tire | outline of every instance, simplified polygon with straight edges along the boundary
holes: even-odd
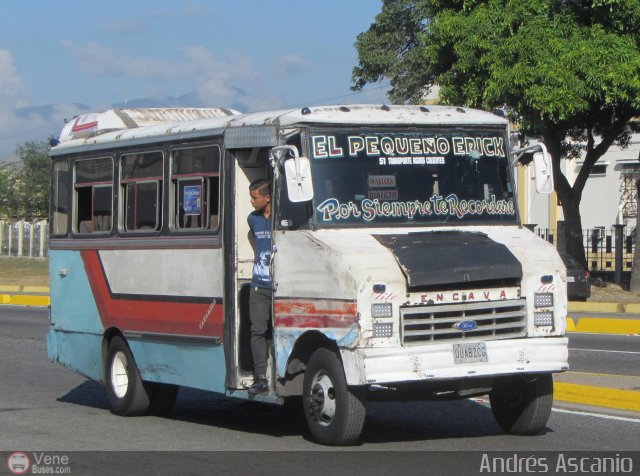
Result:
[[[161,416],[168,415],[174,408],[180,386],[170,384],[158,383],[153,383],[150,394],[151,394],[150,403],[147,412],[148,415]],[[149,384],[145,382],[144,384],[147,389]]]
[[[304,374],[303,391],[303,408],[307,424],[314,438],[320,443],[330,445],[348,445],[356,443],[361,434],[364,423],[366,411],[364,402],[366,387],[348,387],[341,362],[335,353],[323,347],[315,351],[311,357]]]
[[[142,381],[135,361],[127,344],[120,336],[114,336],[111,340],[108,347],[105,365],[105,382],[112,413],[123,416],[138,416],[146,414],[150,404],[151,385],[145,386]]]
[[[495,418],[501,428],[507,433],[518,435],[532,435],[539,434],[545,427],[550,415],[553,402],[553,382],[552,375],[547,373],[534,376],[516,376],[496,379],[490,394],[490,405]]]

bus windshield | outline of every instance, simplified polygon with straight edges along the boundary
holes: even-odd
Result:
[[[409,225],[494,223],[511,224],[517,220],[512,177],[507,154],[507,141],[505,131],[461,129],[446,130],[414,129],[407,131],[315,131],[311,133],[310,142],[314,192],[314,223],[321,227],[369,225]]]

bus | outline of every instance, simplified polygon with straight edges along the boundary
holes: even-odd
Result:
[[[391,105],[332,105],[243,114],[227,109],[125,109],[85,115],[68,122],[50,153],[52,164],[50,235],[51,307],[47,339],[49,359],[105,385],[112,412],[119,415],[167,414],[173,409],[180,386],[278,405],[298,400],[313,438],[324,445],[349,445],[360,440],[368,400],[443,400],[486,395],[498,425],[508,434],[539,434],[547,424],[553,400],[553,373],[568,370],[566,269],[554,248],[520,223],[514,170],[520,162],[534,167],[536,186],[542,194],[553,190],[550,159],[542,144],[512,150],[508,120],[497,114],[463,107]],[[250,183],[267,178],[272,186],[272,252],[269,265],[274,287],[268,342],[268,393],[253,395],[247,391],[253,376],[248,305],[254,252],[249,239]]]

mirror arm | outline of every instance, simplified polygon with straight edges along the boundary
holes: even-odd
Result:
[[[531,152],[535,151],[539,149],[546,155],[548,154],[545,144],[541,142],[539,143],[522,148],[514,149],[511,152],[512,156],[516,156],[512,160],[511,166],[515,165],[517,161],[521,158],[523,154],[527,152]]]
[[[298,159],[299,153],[297,147],[289,145],[284,145],[280,146],[276,146],[271,149],[270,160],[276,162],[280,165],[282,165],[286,159],[287,155],[287,152],[291,152],[294,158]]]

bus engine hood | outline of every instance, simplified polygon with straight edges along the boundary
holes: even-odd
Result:
[[[408,231],[371,229],[351,230],[323,230],[296,232],[278,232],[274,235],[278,251],[276,271],[277,293],[315,297],[331,296],[335,298],[352,300],[362,292],[360,288],[382,283],[406,292],[416,289],[434,287],[455,289],[461,287],[484,286],[499,282],[517,285],[539,280],[540,274],[554,274],[564,272],[564,267],[557,253],[549,253],[550,244],[545,242],[526,229],[517,227],[479,227],[461,229],[415,229]]]
[[[522,265],[505,245],[492,240],[485,233],[455,230],[386,235],[373,235],[379,242],[393,253],[406,276],[409,288],[429,286],[439,286],[483,281],[508,280],[522,280]]]

